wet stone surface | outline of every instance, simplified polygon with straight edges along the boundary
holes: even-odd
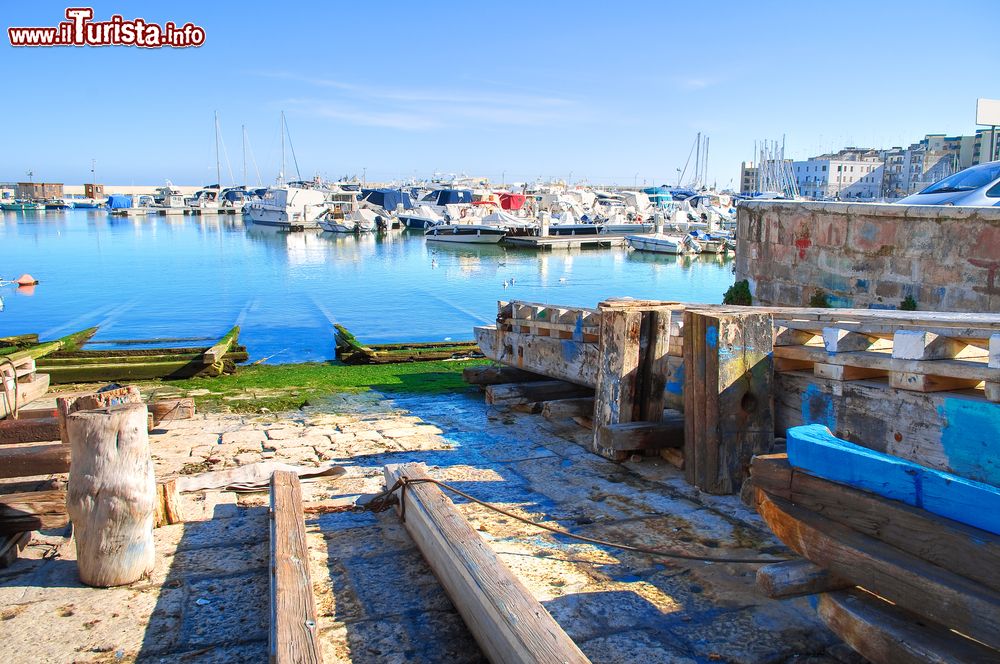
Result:
[[[682,473],[655,457],[617,465],[587,452],[590,432],[574,423],[488,407],[477,392],[392,398],[374,393],[342,394],[292,413],[260,415],[199,414],[193,419],[162,423],[149,437],[158,479],[272,460],[308,466],[336,462],[348,469],[343,477],[303,483],[303,499],[310,502],[380,492],[384,463],[426,462],[433,476],[523,517],[583,535],[630,544],[714,556],[748,556],[761,549],[782,550],[761,521],[734,497],[705,496],[684,483]],[[77,581],[74,544],[60,532],[35,533],[18,563],[0,572],[0,662],[266,662],[269,604],[267,493],[206,492],[182,494],[181,509],[186,522],[155,530],[157,564],[149,578],[122,588],[92,589]],[[455,496],[455,504],[499,556],[594,662],[813,662],[817,664],[851,660],[821,623],[807,599],[772,601],[754,592],[754,566],[677,560],[595,546],[548,533]],[[379,513],[306,513],[310,569],[325,662],[485,662],[476,644],[394,512]]]

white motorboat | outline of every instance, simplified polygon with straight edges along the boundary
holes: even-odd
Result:
[[[355,233],[372,232],[377,229],[380,216],[373,210],[363,208],[350,211],[345,214],[338,215],[332,210],[318,219],[318,226],[325,231],[337,233]]]
[[[269,188],[260,200],[253,201],[244,207],[244,214],[247,219],[256,224],[280,227],[293,230],[319,227],[318,220],[329,207],[324,191],[282,185]]]
[[[438,213],[428,205],[420,205],[415,208],[403,212],[397,215],[398,220],[408,229],[424,230],[430,227],[445,222],[444,217]]]
[[[508,232],[505,228],[490,225],[478,224],[438,224],[427,229],[424,234],[426,240],[436,242],[468,243],[477,244],[495,244],[500,242]]]
[[[701,252],[701,248],[697,241],[690,235],[679,235],[652,234],[648,235],[630,235],[625,238],[630,247],[638,251],[642,251],[675,255],[688,254],[696,254]]]

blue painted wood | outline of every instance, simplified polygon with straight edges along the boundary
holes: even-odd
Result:
[[[787,454],[791,465],[824,479],[843,484],[917,507],[938,515],[1000,535],[1000,489],[989,485],[916,464],[912,462],[865,448],[837,438],[825,426],[813,424],[790,428],[787,433]]]

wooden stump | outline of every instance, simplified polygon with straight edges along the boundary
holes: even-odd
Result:
[[[722,313],[689,310],[684,313],[684,330],[685,472],[687,481],[708,493],[719,494],[737,493],[748,475],[751,456],[769,452],[774,439],[772,382],[773,370],[773,326],[770,313]]]
[[[147,428],[147,409],[143,403],[129,403],[98,410],[78,411],[66,416],[66,431],[73,452],[67,491],[67,509],[74,528],[79,573],[82,583],[93,586],[104,587],[128,584],[141,578],[152,570],[154,563],[153,527],[157,493],[149,447]]]
[[[149,407],[153,420],[156,425],[165,420],[167,421],[185,419],[191,419],[195,413],[195,404],[193,398],[181,398],[179,399],[159,400],[152,403]]]
[[[57,398],[56,402],[61,442],[69,445],[69,440],[66,433],[66,417],[75,411],[99,409],[126,403],[141,403],[141,397],[138,387],[128,386],[107,391]]]

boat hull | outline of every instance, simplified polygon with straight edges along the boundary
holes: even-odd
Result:
[[[488,227],[455,225],[457,226],[438,225],[429,229],[425,233],[425,240],[432,242],[441,242],[475,244],[498,244],[506,234],[504,229]]]

